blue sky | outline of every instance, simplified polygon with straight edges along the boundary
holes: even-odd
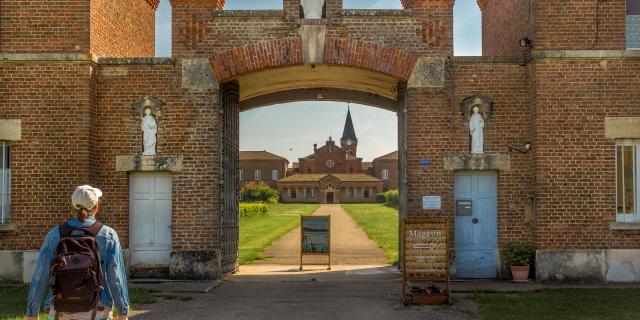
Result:
[[[335,140],[340,138],[346,115],[347,104],[340,102],[322,102],[311,101],[283,104],[255,109],[240,114],[241,135],[240,146],[241,150],[267,150],[294,161],[313,152],[313,143],[323,145],[331,133]],[[377,108],[354,104],[350,106],[356,132],[359,139],[358,156],[369,162],[374,158],[397,149],[397,120],[396,113]],[[481,55],[481,17],[476,0],[456,0],[454,8],[454,54],[458,56],[468,56]],[[169,0],[161,0],[156,17],[156,55],[162,57],[171,56],[171,16]],[[225,9],[282,9],[282,0],[226,0]],[[344,0],[344,8],[381,9],[401,9],[400,0]]]

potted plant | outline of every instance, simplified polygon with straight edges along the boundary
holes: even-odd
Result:
[[[525,243],[511,243],[506,246],[504,257],[506,262],[510,267],[514,282],[528,282],[528,278],[530,267],[534,260],[536,251],[532,244]]]

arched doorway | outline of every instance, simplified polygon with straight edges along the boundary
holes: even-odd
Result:
[[[219,94],[222,117],[220,126],[222,130],[220,139],[222,148],[220,157],[221,189],[221,221],[222,273],[229,273],[238,269],[238,187],[235,175],[238,170],[239,146],[239,111],[285,102],[308,100],[332,100],[353,102],[396,111],[398,124],[399,176],[399,219],[406,217],[406,197],[407,193],[406,176],[407,101],[406,94],[407,82],[416,61],[415,57],[398,49],[386,48],[377,44],[369,44],[353,39],[345,39],[357,46],[368,46],[368,50],[361,50],[362,60],[357,61],[349,59],[325,59],[324,64],[304,63],[303,57],[295,57],[295,48],[290,51],[294,56],[282,56],[275,59],[258,54],[257,60],[268,59],[261,67],[259,61],[250,65],[238,65],[246,51],[251,53],[252,47],[262,47],[265,43],[260,43],[222,52],[209,58],[217,78],[221,82]],[[336,203],[336,187],[331,191],[325,190],[325,203]],[[382,57],[397,57],[384,64],[372,63]],[[279,43],[286,46],[296,44]],[[367,64],[362,61],[372,62]]]
[[[332,184],[330,184],[325,187],[325,202],[328,204],[334,204],[335,202],[335,194],[336,190],[334,185]]]

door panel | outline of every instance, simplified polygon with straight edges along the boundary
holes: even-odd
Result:
[[[171,245],[171,201],[172,197],[171,184],[171,176],[166,173],[131,173],[130,178],[130,240],[132,252],[132,266],[168,266],[169,262]]]
[[[455,175],[455,200],[471,201],[472,215],[459,215],[456,211],[455,220],[456,278],[495,278],[497,273],[497,264],[496,260],[497,248],[497,174],[493,172],[460,172]]]

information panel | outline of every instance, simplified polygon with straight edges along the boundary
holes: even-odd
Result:
[[[300,269],[302,270],[303,261],[302,257],[305,255],[325,255],[329,256],[329,269],[330,267],[330,216],[301,216],[301,250]]]

